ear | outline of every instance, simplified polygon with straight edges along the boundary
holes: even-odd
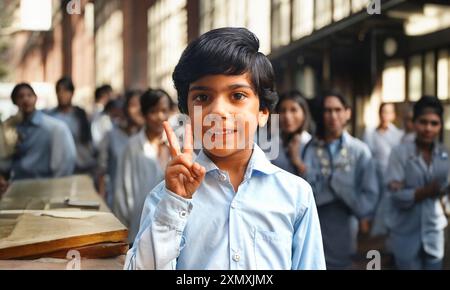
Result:
[[[351,120],[352,115],[352,111],[349,107],[347,110],[346,108],[346,116],[347,122]]]
[[[259,127],[263,127],[267,124],[270,113],[268,108],[263,108],[265,109],[260,110],[258,116],[258,123]]]

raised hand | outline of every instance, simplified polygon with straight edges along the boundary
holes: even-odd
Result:
[[[164,122],[163,126],[169,142],[169,147],[172,160],[168,163],[165,174],[165,178],[166,188],[176,194],[184,198],[191,199],[203,180],[206,172],[205,168],[198,164],[193,162],[193,139],[192,128],[190,124],[187,124],[186,127],[183,152],[182,153],[176,135],[168,122]]]

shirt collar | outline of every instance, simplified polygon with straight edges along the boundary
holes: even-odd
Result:
[[[141,130],[138,134],[139,141],[144,154],[144,156],[148,157],[149,158],[154,158],[156,155],[156,153],[153,147],[148,140],[148,139],[145,133],[145,129],[141,129]]]
[[[40,111],[36,110],[28,121],[29,123],[33,125],[38,126],[42,123],[43,117],[43,113]]]
[[[344,131],[340,137],[332,142],[332,143],[337,142],[339,143],[339,147],[345,147],[348,145],[350,138],[350,136],[348,132],[346,131]],[[326,146],[326,143],[322,140],[318,138],[313,138],[312,144],[316,145],[317,146]],[[329,144],[331,144],[330,142]]]
[[[274,165],[267,159],[265,154],[260,147],[256,144],[254,144],[253,152],[248,165],[246,172],[246,176],[252,176],[254,172],[260,172],[267,175],[273,174],[281,170]],[[202,149],[196,159],[196,162],[203,166],[206,170],[206,173],[217,170],[217,171],[221,171],[220,170],[209,157],[205,153]]]

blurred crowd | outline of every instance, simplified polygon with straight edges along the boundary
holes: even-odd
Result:
[[[448,178],[450,165],[447,150],[439,141],[443,124],[443,106],[436,97],[424,96],[403,116],[397,116],[395,104],[385,103],[379,107],[380,124],[375,128],[367,128],[361,141],[345,129],[352,117],[352,109],[346,97],[336,91],[326,92],[309,102],[298,90],[281,94],[276,111],[280,118],[280,135],[271,137],[280,147],[279,154],[272,162],[279,167],[308,181],[314,190],[320,220],[328,269],[347,269],[352,267],[352,260],[357,250],[358,233],[381,238],[386,242],[383,251],[394,256],[396,267],[400,269],[441,269],[444,253],[444,229],[448,223],[444,212],[448,207]],[[51,178],[80,174],[91,176],[98,191],[118,218],[129,227],[129,239],[131,243],[139,230],[140,217],[145,199],[150,190],[164,179],[164,172],[170,156],[162,123],[168,120],[174,128],[180,125],[180,115],[172,97],[162,89],[129,90],[118,96],[108,84],[98,87],[95,92],[95,107],[92,114],[87,114],[85,110],[71,103],[76,87],[69,77],[63,77],[55,85],[58,103],[57,107],[41,111],[36,109],[37,96],[31,85],[24,83],[17,84],[11,94],[11,101],[19,108],[19,113],[1,124],[0,141],[0,195],[5,192],[11,182],[24,179]],[[399,119],[403,120],[404,128],[398,128],[393,122]]]

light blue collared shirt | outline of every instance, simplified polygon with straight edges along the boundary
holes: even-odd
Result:
[[[307,168],[305,178],[313,188],[318,208],[324,242],[327,268],[336,269],[347,269],[351,267],[351,256],[355,252],[357,244],[357,218],[364,218],[372,216],[379,196],[378,185],[376,177],[376,168],[369,149],[366,144],[344,132],[341,138],[330,144],[326,144],[321,140],[315,138],[306,146],[303,156],[303,160]]]
[[[141,221],[141,227],[133,246],[127,255],[125,269],[228,269],[237,270],[260,269],[325,269],[325,263],[320,226],[313,194],[310,186],[303,179],[280,169],[269,162],[260,148],[256,144],[243,181],[235,193],[228,174],[222,171],[201,151],[196,161],[206,168],[206,177],[191,200],[184,199],[167,190],[164,183],[159,184],[146,199]]]
[[[16,127],[19,135],[20,140],[15,154],[12,161],[12,178],[16,180],[21,179],[61,177],[72,174],[75,166],[76,154],[75,145],[68,127],[62,122],[39,111],[35,111],[29,120],[23,122]]]
[[[395,257],[402,262],[411,261],[420,254],[422,250],[429,255],[442,260],[444,253],[444,228],[448,225],[439,197],[428,198],[419,202],[415,202],[415,193],[417,189],[425,186],[435,180],[443,188],[447,186],[450,167],[448,152],[442,144],[436,143],[432,155],[432,160],[429,167],[418,152],[415,142],[411,142],[399,145],[392,150],[388,165],[385,183],[388,194],[388,214],[385,218],[390,232],[389,240]],[[397,191],[389,190],[389,184],[394,181],[402,182],[405,186]]]

